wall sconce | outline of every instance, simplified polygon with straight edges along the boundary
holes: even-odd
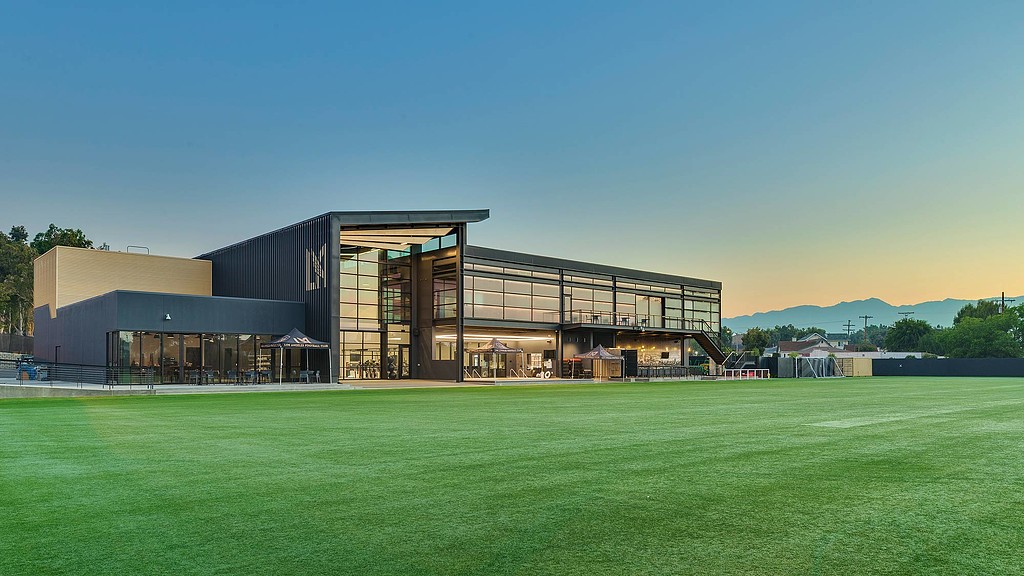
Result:
[[[171,320],[171,316],[168,312],[167,314],[165,314],[164,319],[165,321],[169,321]]]

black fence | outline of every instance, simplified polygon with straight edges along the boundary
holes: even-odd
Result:
[[[694,376],[699,376],[706,373],[704,369],[698,366],[663,366],[657,365],[645,366],[641,365],[637,367],[637,372],[636,376],[640,378],[684,378]]]
[[[33,354],[33,337],[14,334],[0,333],[0,352],[5,352],[19,354]]]
[[[48,383],[52,385],[59,384],[84,384],[105,385],[118,383],[111,380],[111,370],[104,366],[42,362],[33,362],[5,360],[0,360],[0,381],[14,380],[14,383]]]
[[[1024,358],[929,358],[927,359],[876,359],[872,361],[872,372],[874,376],[975,376],[1020,377],[1024,376]]]

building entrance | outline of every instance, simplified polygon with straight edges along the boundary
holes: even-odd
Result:
[[[386,379],[406,379],[410,378],[410,371],[409,367],[410,361],[410,347],[407,345],[388,345],[387,356],[385,363],[385,369],[382,377]]]

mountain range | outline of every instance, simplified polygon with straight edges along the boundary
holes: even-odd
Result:
[[[846,333],[846,322],[852,322],[854,331],[864,326],[864,315],[872,316],[868,320],[868,324],[881,325],[890,325],[903,317],[899,312],[913,312],[912,318],[926,321],[934,326],[950,326],[955,315],[964,305],[977,302],[977,300],[948,299],[909,305],[894,306],[878,298],[871,298],[864,300],[843,302],[827,307],[808,305],[797,306],[775,311],[763,312],[729,318],[723,318],[722,323],[737,333],[743,333],[751,327],[769,328],[774,326],[791,324],[799,328],[814,326],[819,327],[830,333]],[[1018,296],[1008,298],[1007,306],[1015,305],[1008,301],[1012,298],[1017,303],[1024,303],[1024,297]]]

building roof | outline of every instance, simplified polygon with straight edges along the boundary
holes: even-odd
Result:
[[[631,269],[579,261],[476,246],[467,245],[465,255],[469,257],[543,267],[563,269],[587,273],[617,276],[634,279],[671,284],[680,284],[717,290],[721,290],[721,282],[682,276]]]
[[[445,224],[456,225],[479,222],[489,218],[489,209],[475,209],[473,210],[421,210],[399,211],[332,211],[255,236],[202,254],[195,258],[202,259],[257,239],[267,237],[296,228],[300,228],[317,221],[332,220],[338,222],[342,227],[353,226],[387,227],[408,226],[428,226],[434,224],[441,225]]]

